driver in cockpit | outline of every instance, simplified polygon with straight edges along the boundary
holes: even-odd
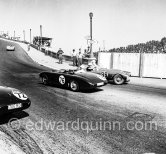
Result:
[[[98,65],[97,67],[96,63],[94,59],[92,62],[88,64],[87,71],[98,70]]]

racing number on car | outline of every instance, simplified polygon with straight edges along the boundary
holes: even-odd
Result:
[[[101,75],[106,78],[107,76],[108,78],[108,73],[104,71],[105,72],[101,72]]]
[[[59,75],[59,81],[63,86],[65,83],[65,78],[62,74],[60,77]]]
[[[18,98],[22,100],[27,100],[28,97],[26,97],[28,96],[23,93],[19,91],[13,91],[13,95]]]

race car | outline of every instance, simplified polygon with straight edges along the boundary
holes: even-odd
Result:
[[[93,65],[90,65],[86,66],[82,67],[84,68],[80,68],[86,71],[91,72],[102,75],[104,77],[109,81],[113,81],[114,84],[119,85],[129,82],[130,80],[131,73],[127,71],[124,71],[116,69],[112,69],[102,68],[97,65],[91,66]]]
[[[14,51],[15,50],[15,46],[11,45],[8,45],[6,48],[7,51]]]
[[[0,86],[0,115],[4,114],[11,113],[19,111],[26,109],[30,107],[31,103],[30,99],[28,98],[26,94],[25,94],[19,90],[14,88],[8,87]]]
[[[107,84],[107,82],[106,78],[100,75],[89,72],[73,70],[69,70],[61,69],[61,70],[46,72],[41,72],[39,75],[39,76],[41,80],[44,85],[50,84],[55,85],[59,85],[66,88],[70,88],[73,91],[77,91],[91,89],[95,89],[95,88],[103,86]]]

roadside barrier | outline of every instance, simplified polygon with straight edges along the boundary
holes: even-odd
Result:
[[[132,77],[133,76],[144,77],[162,78],[166,78],[166,68],[165,70],[166,62],[166,54],[158,53],[159,54],[153,53],[106,53],[100,52],[98,58],[99,65],[109,69],[113,68],[114,69],[118,69],[127,71],[131,72]]]

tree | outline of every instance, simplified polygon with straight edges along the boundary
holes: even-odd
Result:
[[[166,37],[163,37],[161,40],[161,44],[164,52],[166,52]]]

